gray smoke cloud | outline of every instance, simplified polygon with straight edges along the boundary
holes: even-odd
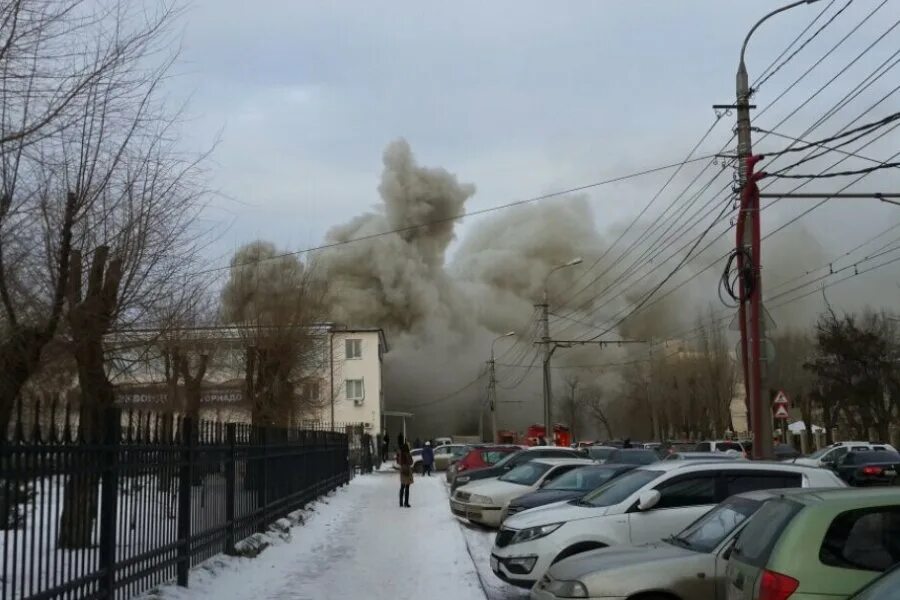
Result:
[[[580,309],[572,317],[583,322],[552,316],[553,334],[576,337],[585,333],[585,321],[608,328],[602,321],[638,302],[675,263],[610,301],[618,292],[606,295],[600,307],[590,299],[612,281],[621,265],[591,284],[598,270],[583,274],[605,249],[605,242],[586,197],[572,195],[562,201],[525,205],[495,213],[470,224],[452,252],[458,219],[476,188],[443,169],[418,166],[408,142],[401,139],[390,143],[384,151],[379,203],[373,209],[329,230],[327,242],[339,242],[395,230],[400,232],[334,248],[318,256],[315,267],[329,278],[328,302],[334,320],[357,326],[384,327],[392,350],[385,361],[385,397],[390,409],[415,412],[414,431],[420,435],[474,433],[485,390],[484,381],[465,387],[485,366],[493,339],[510,330],[519,335],[497,344],[500,398],[520,402],[501,407],[501,427],[518,429],[541,420],[540,361],[536,360],[534,305],[540,301],[546,276],[553,267],[583,256],[583,266],[556,271],[549,281],[550,304],[559,313]],[[730,236],[684,267],[684,277],[701,272],[689,287],[650,304],[607,337],[653,339],[694,325],[699,313],[708,311],[720,269],[703,270],[715,256],[728,251]],[[554,358],[557,396],[572,373],[578,373],[581,385],[600,385],[612,390],[618,384],[615,370],[565,370],[567,366],[611,363],[647,350],[636,347],[575,346],[558,352]],[[771,262],[767,275],[787,278],[801,266],[816,262],[821,249],[805,235],[781,239],[771,247],[783,259]],[[519,365],[530,365],[536,366],[530,373]],[[575,293],[590,282],[590,286],[576,297]]]

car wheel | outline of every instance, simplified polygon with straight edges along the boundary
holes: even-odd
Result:
[[[554,559],[552,565],[564,559],[581,553],[603,548],[608,546],[605,544],[593,542],[585,542],[571,546],[563,551]]]

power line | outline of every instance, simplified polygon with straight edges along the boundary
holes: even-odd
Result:
[[[194,275],[216,272],[233,268],[256,265],[262,263],[287,257],[322,251],[358,242],[430,227],[438,224],[456,221],[497,211],[525,205],[627,180],[632,179],[678,167],[687,164],[711,159],[716,155],[705,155],[688,160],[667,164],[558,191],[469,212],[432,220],[400,228],[393,229],[329,243],[294,251],[287,252],[235,265],[225,265],[195,272]]]

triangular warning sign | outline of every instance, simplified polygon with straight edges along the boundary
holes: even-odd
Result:
[[[773,401],[773,404],[778,405],[787,405],[789,402],[786,394],[783,390],[779,390]]]
[[[779,404],[775,412],[774,417],[778,419],[787,419],[789,416],[789,412],[784,404]]]

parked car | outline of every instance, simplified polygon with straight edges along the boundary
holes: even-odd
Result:
[[[865,451],[869,450],[880,451],[892,450],[896,452],[895,448],[889,444],[865,442],[866,441],[848,441],[844,442],[837,442],[823,448],[805,457],[796,458],[793,462],[797,464],[805,464],[815,466],[829,466],[835,464],[847,453],[853,451]]]
[[[726,452],[675,452],[666,456],[664,460],[668,461],[675,460],[703,460],[707,461],[714,460],[736,460],[743,459],[743,456],[735,452],[730,453]]]
[[[435,447],[437,447],[452,444],[454,440],[450,437],[439,437],[434,439]]]
[[[689,452],[693,451],[696,446],[696,442],[682,441],[674,441],[667,443],[667,451],[671,453],[674,452]]]
[[[512,499],[538,489],[553,481],[560,476],[577,467],[592,464],[591,459],[577,458],[543,458],[532,460],[513,469],[496,479],[476,481],[457,489],[450,499],[450,508],[454,515],[491,527],[498,527],[505,518],[508,505]]]
[[[695,452],[736,452],[746,457],[750,456],[747,447],[740,442],[732,440],[713,440],[711,441],[703,441],[695,444],[692,450]]]
[[[851,596],[850,600],[897,600],[900,596],[900,565],[897,565]]]
[[[660,460],[659,454],[655,451],[651,449],[635,448],[629,449],[617,449],[609,454],[605,462],[620,464],[625,464],[646,465],[651,464]]]
[[[560,476],[544,487],[533,492],[518,497],[511,501],[507,510],[507,516],[521,512],[525,510],[556,502],[578,498],[595,489],[618,476],[633,469],[638,465],[630,464],[595,464],[577,468]]]
[[[846,486],[832,471],[787,463],[738,461],[730,462],[662,461],[651,465],[640,467],[620,476],[580,499],[543,506],[509,517],[497,535],[491,558],[491,569],[502,579],[514,584],[529,587],[542,577],[551,564],[567,557],[603,547],[654,542],[679,531],[711,509],[717,503],[734,494],[755,490],[794,487]]]
[[[470,447],[469,452],[455,462],[455,470],[456,474],[475,469],[479,469],[489,467],[494,465],[507,456],[513,453],[520,451],[523,447],[511,445],[485,445],[483,446]]]
[[[653,544],[619,546],[582,553],[556,563],[536,585],[531,596],[532,600],[555,600],[566,597],[563,592],[577,590],[586,598],[677,598],[681,600],[723,600],[725,590],[725,568],[735,537],[746,522],[765,502],[781,496],[781,489],[744,493],[728,498],[677,534]]]
[[[777,598],[824,598],[839,600],[847,598],[900,560],[900,489],[893,488],[786,491],[782,497],[767,502],[749,521],[741,532],[730,556],[726,570],[728,600],[757,600]]]
[[[470,446],[466,444],[448,444],[434,448],[434,470],[445,470],[450,466],[451,462],[460,458],[466,454],[469,450]]]
[[[549,446],[538,446],[526,448],[507,456],[492,466],[480,469],[474,469],[458,475],[452,480],[451,491],[455,491],[459,486],[482,479],[495,478],[520,465],[538,458],[584,458],[584,453],[573,449]]]
[[[870,450],[862,451],[846,452],[832,468],[844,481],[853,486],[876,485],[891,485],[895,480],[900,469],[900,454],[894,451],[883,450],[879,451]]]
[[[588,447],[585,449],[589,457],[600,463],[606,462],[607,459],[611,453],[618,450],[618,448],[611,446],[596,445]]]

